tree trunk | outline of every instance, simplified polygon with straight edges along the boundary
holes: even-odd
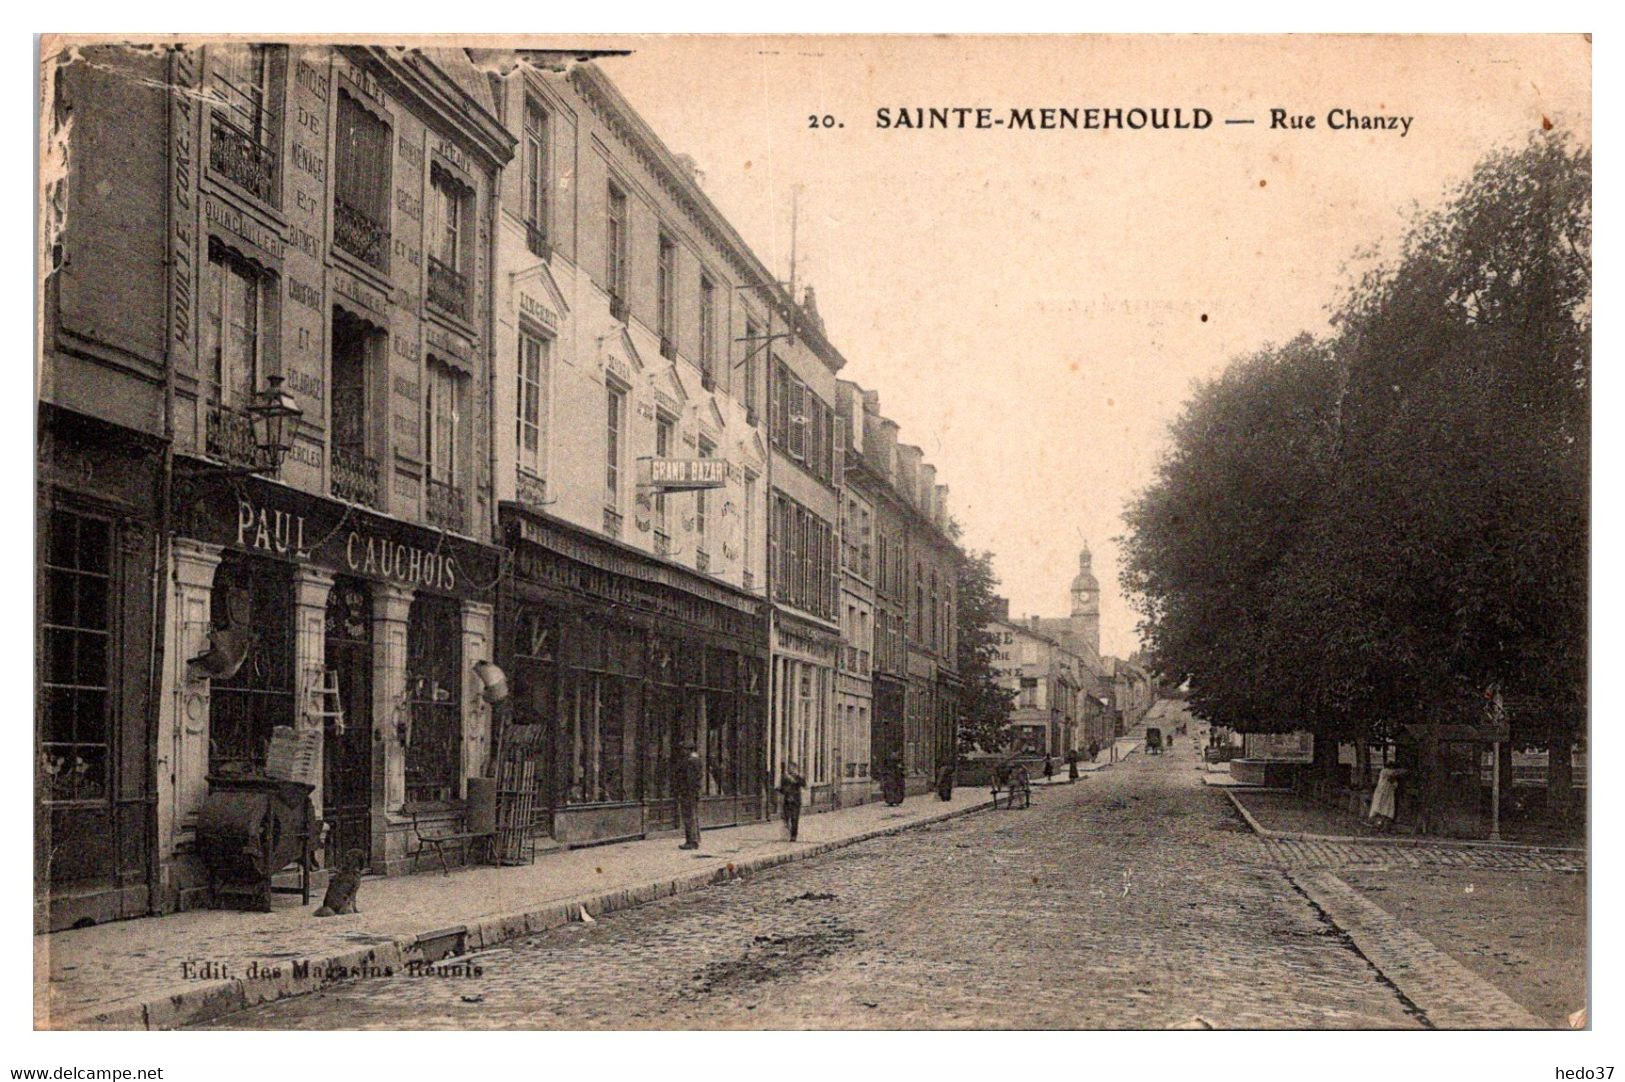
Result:
[[[1548,818],[1560,822],[1566,820],[1571,815],[1573,798],[1571,742],[1566,734],[1550,741],[1548,752],[1546,811]]]
[[[1512,768],[1512,742],[1509,740],[1499,743],[1499,767],[1500,789],[1499,793],[1500,811],[1500,822],[1503,828],[1507,825],[1507,810],[1510,805],[1509,797],[1512,790],[1513,777]]]
[[[1356,759],[1356,775],[1354,782],[1356,788],[1366,788],[1370,783],[1370,745],[1368,740],[1362,737],[1355,743]]]

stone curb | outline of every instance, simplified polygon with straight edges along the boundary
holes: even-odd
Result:
[[[990,798],[963,807],[786,852],[762,856],[689,875],[558,901],[536,910],[482,917],[468,923],[392,938],[325,957],[297,960],[303,975],[294,976],[295,959],[284,960],[285,971],[275,979],[234,978],[200,983],[176,994],[160,995],[146,1001],[61,1019],[43,1028],[60,1030],[171,1029],[203,1022],[261,1004],[310,993],[349,980],[405,971],[409,965],[432,963],[451,956],[484,949],[525,935],[548,931],[578,920],[582,910],[595,917],[628,909],[662,898],[690,892],[867,841],[955,819],[992,808]]]
[[[1585,848],[1520,844],[1513,842],[1497,842],[1480,840],[1388,835],[1323,835],[1304,832],[1270,830],[1262,826],[1245,807],[1238,796],[1227,788],[1214,786],[1224,792],[1252,830],[1260,837],[1276,840],[1389,845],[1429,846],[1459,848],[1474,848],[1516,852],[1587,855]],[[1289,790],[1268,790],[1282,793]]]

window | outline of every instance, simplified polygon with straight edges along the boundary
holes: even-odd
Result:
[[[107,520],[53,507],[49,512],[43,559],[44,582],[39,594],[41,615],[39,695],[41,798],[50,803],[101,802],[108,798],[110,698],[113,616],[113,527]]]
[[[607,509],[618,511],[621,485],[621,458],[623,450],[623,434],[625,403],[625,391],[612,384],[606,387],[606,479],[605,500]]]
[[[659,237],[658,246],[657,281],[657,331],[660,338],[661,355],[672,360],[676,355],[675,306],[676,244],[670,237],[662,232]]]
[[[653,495],[654,509],[654,528],[657,555],[669,555],[671,550],[667,495],[662,491],[658,491]],[[670,458],[674,424],[673,418],[663,412],[657,413],[655,435],[655,454],[657,458]]]
[[[231,676],[214,677],[210,682],[209,709],[209,771],[214,774],[264,766],[274,726],[295,724],[293,585],[287,564],[228,554],[216,569],[210,604],[211,622],[224,641],[247,654]]]
[[[209,249],[210,258],[203,301],[202,344],[205,359],[213,357],[213,397],[216,404],[241,409],[250,405],[260,384],[261,328],[264,321],[264,290],[261,275],[253,265],[211,238]]]
[[[708,491],[700,488],[695,494],[696,563],[699,570],[707,570],[708,557]],[[711,459],[715,452],[715,445],[703,436],[698,439],[698,456],[702,459]]]
[[[550,340],[521,331],[518,342],[516,412],[516,446],[518,466],[536,476],[542,475],[542,451],[546,418],[546,384],[551,344]]]
[[[611,299],[612,317],[624,320],[626,316],[627,276],[627,196],[616,184],[608,185],[606,237],[606,287]]]
[[[523,214],[527,229],[527,245],[533,254],[545,257],[548,253],[549,224],[548,207],[550,166],[548,152],[549,118],[545,110],[533,100],[526,98],[524,111],[523,170]]]
[[[747,319],[746,324],[743,367],[744,371],[742,396],[747,413],[749,423],[755,424],[757,405],[757,354],[763,344],[760,340],[763,336],[762,328],[753,320]]]
[[[334,232],[335,245],[371,266],[387,271],[388,265],[392,148],[390,130],[384,122],[357,103],[347,92],[339,91],[335,147]]]
[[[716,325],[717,321],[715,284],[709,276],[703,274],[700,281],[700,309],[699,313],[700,347],[700,366],[709,386],[716,378]]]
[[[756,476],[748,471],[744,477],[744,491],[743,495],[744,511],[742,531],[743,546],[741,556],[744,568],[742,578],[743,585],[748,589],[754,586],[753,551],[754,524],[756,513]]]
[[[430,251],[428,266],[428,299],[440,308],[462,318],[468,318],[468,281],[466,273],[470,242],[468,219],[472,193],[447,171],[437,165],[431,168],[430,197],[425,239]]]
[[[275,199],[276,142],[271,122],[273,118],[268,108],[269,47],[261,45],[225,45],[215,47],[210,89],[217,102],[210,123],[209,170],[270,204]]]
[[[430,479],[448,484],[459,482],[462,463],[467,376],[432,357],[426,366],[425,411],[426,460]]]
[[[461,613],[457,601],[420,592],[412,601],[408,616],[407,639],[406,695],[410,714],[410,737],[405,756],[405,796],[408,801],[449,801],[458,798],[461,773],[462,735],[461,693],[463,681]]]
[[[369,406],[370,376],[383,354],[383,333],[341,308],[333,308],[330,387],[332,416],[331,462],[331,490],[334,498],[380,507],[379,473],[369,418],[373,412]]]

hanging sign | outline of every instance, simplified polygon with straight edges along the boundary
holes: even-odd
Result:
[[[688,459],[640,457],[638,461],[638,485],[658,491],[682,491],[720,488],[725,487],[729,471],[727,459],[697,458]]]

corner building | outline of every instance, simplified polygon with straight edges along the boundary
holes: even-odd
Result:
[[[492,543],[493,506],[489,462],[491,244],[496,178],[514,142],[497,120],[489,85],[460,50],[226,44],[173,51],[167,155],[170,376],[174,441],[173,534],[160,690],[158,828],[166,896],[185,908],[204,894],[194,833],[210,778],[263,769],[273,726],[322,729],[320,783],[313,800],[326,829],[327,866],[356,849],[374,873],[410,871],[414,815],[428,832],[463,829],[467,778],[484,773],[490,749],[490,718],[471,665],[492,653],[494,594],[503,559]],[[276,476],[233,474],[257,456],[244,407],[275,376],[304,410],[291,452]],[[200,678],[187,663],[211,650],[210,633],[247,632],[247,658],[228,675]]]

